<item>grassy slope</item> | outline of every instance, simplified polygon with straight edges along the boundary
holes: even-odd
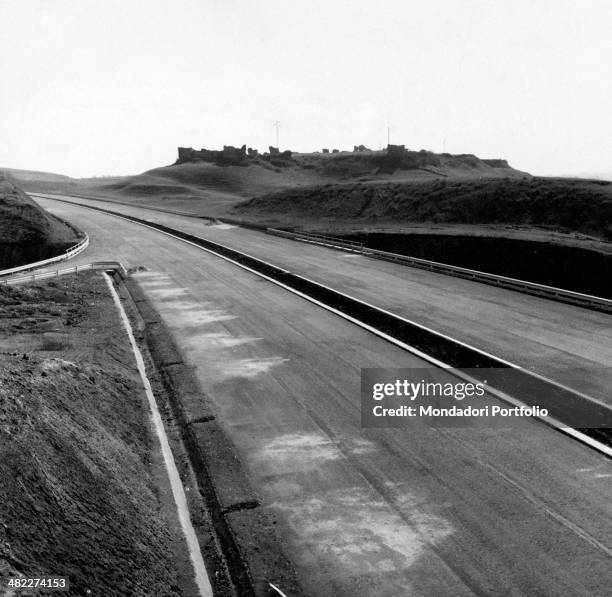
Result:
[[[419,222],[475,224],[510,224],[533,227],[543,227],[564,232],[575,231],[608,240],[612,240],[612,183],[577,179],[523,178],[470,180],[444,179],[425,181],[417,183],[386,183],[382,184],[362,183],[293,189],[265,195],[240,204],[235,210],[237,214],[258,219],[279,217],[286,221],[309,223],[318,220],[358,223],[412,223]]]
[[[260,159],[246,166],[213,164],[201,162],[178,164],[157,168],[136,176],[62,181],[54,179],[25,182],[28,190],[53,191],[109,198],[137,204],[168,207],[207,215],[224,216],[233,215],[249,221],[274,225],[299,226],[317,230],[363,229],[382,226],[395,229],[411,226],[462,226],[466,234],[478,233],[478,227],[488,233],[493,225],[520,226],[545,241],[544,234],[573,231],[609,240],[611,222],[609,201],[612,191],[608,183],[578,179],[535,178],[513,169],[501,160],[482,160],[472,155],[434,154],[422,151],[409,153],[401,160],[385,157],[384,152],[323,154],[294,154],[290,160],[277,157],[268,160]]]
[[[157,168],[136,176],[93,179],[67,180],[47,179],[24,180],[24,188],[29,191],[69,193],[113,198],[137,204],[171,207],[212,215],[226,215],[233,206],[250,197],[290,188],[353,181],[416,181],[448,176],[455,177],[515,177],[523,175],[504,164],[492,165],[471,155],[456,156],[431,154],[427,152],[410,152],[403,163],[387,163],[384,152],[358,153],[347,153],[335,154],[294,154],[290,160],[279,157],[249,161],[247,165],[222,165],[202,162],[186,163]]]
[[[71,178],[64,175],[46,172],[20,169],[6,168],[0,168],[0,173],[3,172],[10,177],[20,181],[33,182],[67,182],[71,180]]]

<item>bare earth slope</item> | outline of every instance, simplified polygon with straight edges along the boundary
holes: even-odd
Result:
[[[8,575],[61,575],[70,577],[72,595],[121,595],[180,595],[172,552],[173,535],[165,518],[156,477],[148,410],[128,342],[103,279],[95,275],[78,276],[34,286],[0,287],[0,514],[0,581]]]
[[[74,230],[48,214],[42,209],[30,198],[0,173],[0,269],[9,268],[47,258],[57,254],[76,242],[76,234]]]

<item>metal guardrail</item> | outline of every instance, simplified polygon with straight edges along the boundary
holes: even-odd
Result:
[[[13,285],[45,279],[73,273],[77,273],[85,271],[100,270],[112,270],[119,271],[124,277],[128,275],[125,268],[120,262],[114,261],[101,261],[76,266],[49,271],[40,272],[36,272],[23,276],[16,276],[5,278],[0,280],[0,284],[7,285]]]
[[[612,309],[612,300],[600,297],[503,276],[399,254],[372,249],[364,247],[362,243],[327,236],[308,233],[299,233],[255,225],[251,225],[239,220],[228,218],[224,218],[219,221],[241,225],[264,230],[268,234],[336,249],[360,253],[365,256],[419,268],[513,290],[546,298],[610,313]],[[45,197],[45,195],[37,193],[27,193],[32,196]],[[159,208],[155,211],[166,211],[170,213],[178,213]],[[201,218],[215,220],[206,216],[195,216]],[[29,267],[40,267],[40,264],[33,264]],[[51,194],[46,196],[55,199]],[[6,272],[0,272],[1,277]],[[106,210],[99,208],[101,212]]]
[[[87,206],[87,208],[131,221],[200,247],[242,267],[266,278],[350,320],[438,366],[462,369],[480,369],[493,368],[512,369],[527,380],[541,385],[537,392],[518,396],[520,403],[533,405],[533,397],[537,398],[539,406],[544,398],[554,427],[607,455],[612,455],[612,439],[610,419],[612,411],[609,406],[575,390],[562,385],[432,329],[365,302],[309,279],[290,272],[225,245],[164,225],[99,207]],[[575,430],[576,413],[586,413],[601,424],[592,429]],[[495,395],[504,400],[503,389]]]
[[[266,228],[266,233],[268,234],[314,244],[356,252],[364,252],[363,242],[350,241],[327,236],[309,233],[300,233],[292,232],[271,228]]]
[[[0,277],[13,275],[20,272],[27,271],[67,260],[77,255],[86,249],[89,245],[89,236],[84,233],[83,239],[76,244],[69,248],[63,253],[57,256],[44,260],[0,271]]]
[[[400,263],[410,266],[468,279],[514,290],[574,304],[594,308],[612,313],[612,300],[592,295],[567,290],[522,280],[451,265],[398,254],[375,250],[366,248],[362,253],[366,256]]]
[[[499,275],[404,255],[362,247],[362,243],[357,243],[309,233],[297,233],[270,228],[265,230],[269,234],[300,241],[308,242],[342,250],[347,250],[360,253],[364,256],[402,264],[443,274],[466,279],[505,288],[546,298],[590,308],[606,312],[612,312],[612,300],[596,296]]]

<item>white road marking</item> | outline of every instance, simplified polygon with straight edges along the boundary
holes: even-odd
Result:
[[[272,583],[268,583],[270,587],[278,593],[282,597],[287,597],[286,594],[281,591],[277,586]]]
[[[106,212],[107,214],[153,230],[190,245],[233,264],[293,293],[359,326],[440,368],[452,368],[451,366],[422,352],[417,349],[382,332],[373,327],[368,325],[285,284],[232,259],[212,250],[141,222],[137,222],[119,214]],[[484,355],[495,359],[499,362],[511,367],[525,372],[535,377],[560,388],[572,392],[593,403],[609,408],[610,406],[597,399],[503,359],[423,325],[407,319],[316,282],[322,287],[332,290],[338,294],[401,320]],[[612,448],[550,417],[534,416],[534,418],[607,456],[612,458]],[[524,406],[523,403],[500,392],[490,391],[491,394],[514,406]],[[291,273],[286,270],[261,259],[256,260],[262,263],[271,266],[284,273]],[[56,199],[68,203],[84,208],[97,209],[78,202]],[[245,253],[241,254],[254,259],[257,259]],[[457,375],[456,369],[453,373],[459,377],[468,377]],[[45,197],[53,201],[55,197]]]
[[[212,224],[207,227],[212,228],[220,230],[227,230],[232,229],[237,227],[238,226],[227,224],[222,223],[220,224]]]
[[[177,510],[178,516],[187,544],[194,570],[196,584],[201,597],[213,597],[212,588],[209,581],[199,544],[190,516],[185,493],[165,431],[162,419],[146,373],[144,361],[133,334],[129,321],[109,276],[104,274],[105,279],[121,318],[124,327],[128,335],[151,411],[152,421],[158,438]]]

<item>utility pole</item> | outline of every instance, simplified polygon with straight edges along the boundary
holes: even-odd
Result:
[[[390,126],[387,126],[387,140],[388,146],[390,143]]]
[[[279,122],[278,120],[274,122],[274,124],[276,131],[276,146],[279,150],[280,149],[279,140],[279,134],[280,120]]]

